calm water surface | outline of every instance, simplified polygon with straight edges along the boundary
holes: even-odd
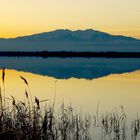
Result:
[[[115,59],[109,58],[61,58],[48,58],[28,57],[18,57],[20,58],[14,57],[0,57],[0,68],[3,68],[4,66],[9,69],[14,69],[22,71],[35,73],[37,74],[44,75],[61,79],[66,78],[72,78],[70,77],[80,78],[91,79],[105,76],[112,73],[120,73],[129,72],[140,69],[140,59],[116,58]]]
[[[99,102],[99,116],[103,113],[112,111],[116,111],[120,112],[120,106],[123,105],[129,121],[135,119],[138,114],[139,117],[140,109],[139,110],[140,102],[140,59],[119,59],[97,58],[68,58],[64,59],[60,58],[36,58],[34,57],[30,58],[26,57],[24,58],[20,58],[10,57],[12,58],[4,57],[0,57],[0,67],[6,67],[6,77],[5,82],[6,96],[9,97],[12,95],[18,100],[24,100],[25,96],[25,92],[26,86],[19,76],[22,76],[28,80],[32,95],[33,96],[37,96],[41,100],[48,99],[51,104],[53,102],[55,93],[56,93],[56,109],[63,102],[67,105],[71,102],[73,106],[77,111],[81,111],[86,114],[96,114],[97,109],[97,105]],[[2,81],[0,81],[1,87],[3,91]],[[64,79],[68,77],[70,79]],[[0,70],[0,75],[2,72]]]
[[[67,106],[71,102],[76,111],[81,113],[81,109],[84,114],[96,115],[97,107],[98,102],[99,104],[99,117],[102,113],[111,112],[122,112],[120,107],[122,104],[127,115],[127,120],[129,125],[128,130],[129,130],[131,125],[131,121],[140,115],[139,107],[140,103],[140,71],[136,71],[136,72],[113,75],[109,75],[109,76],[97,79],[90,80],[82,79],[71,78],[66,80],[64,79],[57,79],[51,77],[38,75],[30,73],[16,71],[14,70],[7,70],[6,68],[6,72],[5,87],[6,97],[11,98],[11,94],[17,99],[15,100],[20,100],[24,101],[25,97],[25,89],[28,90],[24,82],[20,78],[19,76],[22,76],[27,79],[33,97],[37,97],[41,100],[48,99],[48,103],[53,103],[54,99],[55,91],[55,87],[56,85],[56,103],[55,108],[59,107],[63,101]],[[95,139],[100,139],[100,129],[98,130],[94,129],[94,133],[92,132]],[[130,139],[130,133],[128,133],[129,137]],[[2,86],[2,80],[0,83]],[[3,92],[3,87],[1,86],[2,90]],[[56,80],[58,81],[55,85]]]

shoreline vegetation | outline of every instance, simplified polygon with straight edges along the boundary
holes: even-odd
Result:
[[[111,58],[140,58],[140,52],[80,52],[64,51],[35,51],[31,52],[15,51],[0,51],[0,57],[45,57],[43,58],[48,57],[60,57],[64,58],[69,57],[81,57],[92,58],[96,57]]]
[[[132,121],[131,126],[131,133],[130,138],[128,138],[127,121],[127,116],[125,113],[123,106],[121,106],[121,113],[114,111],[106,113],[99,114],[99,105],[98,105],[95,116],[79,113],[72,107],[71,103],[66,107],[63,101],[57,111],[56,109],[55,100],[55,96],[52,105],[47,99],[42,101],[35,97],[33,98],[31,93],[29,84],[27,80],[23,77],[19,75],[19,77],[23,82],[26,86],[24,96],[25,97],[23,101],[16,100],[13,96],[9,97],[6,96],[5,87],[5,82],[6,70],[7,69],[3,68],[1,78],[2,82],[0,86],[0,140],[91,140],[96,139],[94,132],[98,132],[100,140],[125,140],[129,139],[134,140],[138,140],[140,133],[140,120],[137,116],[137,119]]]

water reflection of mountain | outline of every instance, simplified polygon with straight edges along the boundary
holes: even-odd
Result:
[[[96,78],[108,75],[112,73],[121,73],[128,72],[140,69],[140,59],[138,58],[113,58],[115,59],[109,58],[55,58],[27,57],[0,57],[0,68],[3,68],[4,66],[9,69],[14,69],[23,71],[30,72],[43,75],[47,75],[53,77],[60,78],[60,79],[73,77],[78,78],[84,78],[89,79]]]

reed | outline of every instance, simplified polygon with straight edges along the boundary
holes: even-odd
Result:
[[[63,101],[58,110],[55,109],[56,81],[55,82],[55,91],[54,102],[50,105],[48,100],[40,100],[36,96],[33,100],[30,90],[29,83],[24,77],[20,76],[21,80],[23,80],[29,90],[25,90],[25,98],[24,102],[18,101],[12,96],[8,98],[2,92],[0,87],[0,140],[90,140],[95,139],[93,134],[94,130],[100,128],[101,132],[101,140],[127,140],[127,132],[126,125],[127,117],[124,111],[123,105],[121,108],[121,115],[114,111],[107,113],[99,114],[99,104],[98,102],[96,114],[92,117],[91,115],[83,115],[79,113],[72,107],[71,103],[67,107]],[[136,120],[132,121],[131,134],[131,140],[138,140],[140,132],[140,120],[137,116]],[[6,72],[4,67],[2,77],[3,84],[5,84],[5,78]],[[40,105],[43,101],[45,105],[44,108]],[[4,102],[9,102],[9,105],[6,106]]]

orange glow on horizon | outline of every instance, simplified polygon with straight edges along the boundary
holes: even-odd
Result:
[[[0,27],[0,38],[8,38],[33,34],[37,33],[50,31],[58,29],[68,29],[72,30],[85,29],[93,29],[105,32],[112,34],[116,34],[135,37],[140,39],[140,7],[139,9],[140,1],[138,0],[116,0],[118,1],[110,0],[70,0],[59,0],[61,1],[55,0],[18,0],[8,1],[10,0],[0,1],[0,20],[1,18]]]
[[[139,39],[140,39],[140,35],[139,33],[140,31],[138,30],[134,30],[136,29],[132,30],[133,29],[129,30],[123,30],[123,29],[121,30],[117,29],[119,30],[111,29],[113,30],[109,29],[94,29],[93,27],[93,30],[96,30],[108,33],[112,35],[122,35],[132,37]],[[56,28],[57,29],[52,29],[44,31],[45,30],[32,31],[28,32],[30,31],[24,32],[25,31],[18,33],[20,32],[15,33],[17,32],[9,32],[11,33],[7,32],[4,32],[0,34],[0,38],[15,38],[20,36],[23,37],[21,36],[26,36],[40,33],[53,31],[58,29]],[[84,29],[68,29],[73,31],[78,30],[85,30],[90,28],[84,28],[86,29],[82,28]],[[60,29],[62,28],[57,28]]]

